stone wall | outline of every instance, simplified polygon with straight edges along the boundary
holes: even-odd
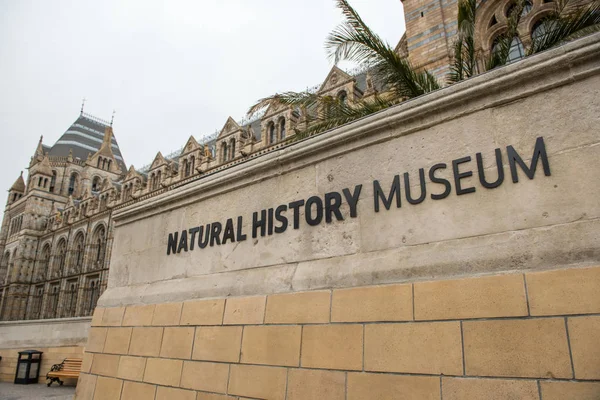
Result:
[[[326,399],[331,400],[398,399],[444,399],[540,399],[592,399],[600,397],[600,295],[600,266],[529,273],[516,273],[472,278],[246,297],[238,297],[96,309],[84,360],[82,383],[77,398],[103,399],[195,399],[233,399],[237,397],[261,399]]]
[[[77,399],[230,399],[433,399],[522,398],[526,399],[595,398],[600,394],[600,348],[595,340],[600,334],[600,215],[599,146],[600,33],[414,100],[340,128],[300,142],[115,212],[115,235],[108,289],[102,296],[92,322]],[[292,212],[300,200],[317,205]],[[205,247],[200,227],[213,233]],[[287,230],[283,228],[282,215],[288,216]]]
[[[61,363],[65,358],[82,358],[90,326],[91,318],[73,318],[59,320],[4,322],[0,322],[0,355],[2,359],[0,363],[0,382],[13,382],[15,375],[19,351],[34,349],[43,352],[40,370],[40,384],[46,383],[44,377],[53,364]],[[65,384],[75,384],[74,380],[67,380]]]

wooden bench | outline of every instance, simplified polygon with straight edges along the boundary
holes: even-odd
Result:
[[[77,379],[80,374],[82,363],[82,359],[68,358],[64,359],[62,363],[53,365],[48,373],[47,372],[46,379],[50,381],[46,385],[50,387],[53,382],[57,382],[62,386],[64,382],[59,378]]]

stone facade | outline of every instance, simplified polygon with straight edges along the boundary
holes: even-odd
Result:
[[[271,152],[114,210],[114,242],[108,286],[94,314],[84,357],[84,372],[78,385],[76,399],[184,398],[189,399],[506,399],[596,399],[600,394],[600,355],[597,343],[600,326],[600,247],[600,184],[597,179],[600,70],[600,33],[391,108],[383,112],[299,142],[284,145]],[[237,223],[228,237],[228,222]]]

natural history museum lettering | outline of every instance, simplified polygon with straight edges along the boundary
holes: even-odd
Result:
[[[324,222],[329,223],[357,217],[357,207],[362,191],[362,183],[352,188],[345,188],[340,192],[327,192],[322,197],[314,196],[252,213],[251,232],[244,232],[243,217],[229,218],[225,223],[215,222],[168,234],[167,255],[191,251],[228,243],[246,241],[249,235],[254,238],[284,233],[288,228],[299,229],[302,225],[315,226]],[[545,177],[551,175],[549,163],[543,137],[537,137],[529,167],[512,145],[506,146],[506,154],[499,148],[495,149],[496,173],[486,175],[482,153],[476,153],[474,161],[470,155],[453,160],[450,164],[438,163],[430,167],[427,173],[423,167],[418,170],[419,190],[411,183],[417,180],[407,172],[402,175],[395,175],[391,183],[384,184],[377,180],[373,181],[373,204],[375,212],[380,212],[383,206],[387,211],[394,205],[398,208],[402,207],[402,196],[410,204],[415,205],[424,201],[429,193],[426,181],[426,173],[431,184],[429,197],[433,200],[440,200],[449,196],[454,188],[456,195],[462,195],[475,192],[477,187],[468,185],[462,180],[474,176],[474,171],[468,167],[470,162],[475,161],[478,180],[481,186],[488,189],[498,188],[505,180],[503,161],[507,156],[512,183],[517,183],[519,179],[518,168],[531,180],[534,178],[538,163],[541,162]],[[451,174],[451,180],[440,176],[447,169]],[[347,211],[342,212],[342,205],[347,205]],[[496,176],[494,181],[489,176]]]

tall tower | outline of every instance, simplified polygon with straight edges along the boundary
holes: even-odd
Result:
[[[433,74],[438,80],[440,84],[445,84],[451,60],[453,44],[457,33],[457,0],[402,0],[404,9],[409,60],[413,66],[425,69]]]

